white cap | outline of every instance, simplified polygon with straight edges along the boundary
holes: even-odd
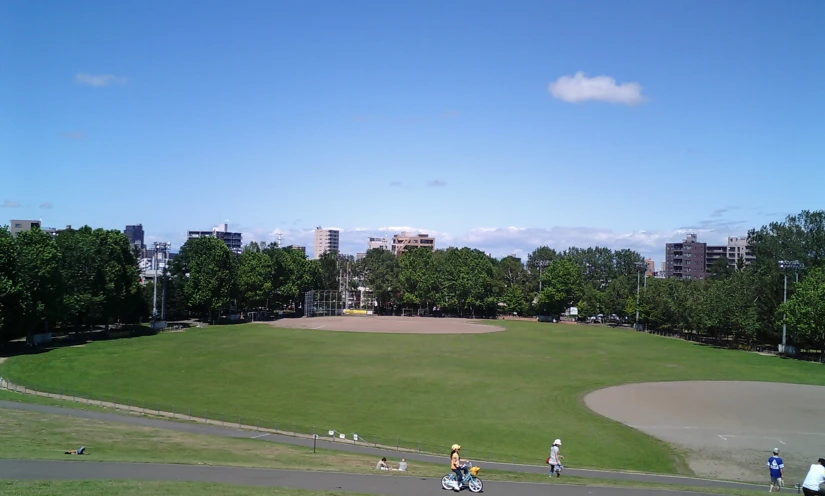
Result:
[[[559,445],[560,446],[562,444],[560,439],[556,439],[553,444],[555,445]]]
[[[778,448],[774,448],[773,451],[774,455],[775,454],[779,453],[780,450]]]

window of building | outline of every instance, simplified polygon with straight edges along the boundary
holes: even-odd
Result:
[[[22,225],[20,223],[16,223],[15,226],[15,228],[22,228]]]

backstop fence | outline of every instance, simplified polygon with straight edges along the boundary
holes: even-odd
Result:
[[[305,293],[304,312],[305,317],[338,316],[348,314],[373,315],[377,303],[373,291],[360,289],[351,291],[315,290]]]

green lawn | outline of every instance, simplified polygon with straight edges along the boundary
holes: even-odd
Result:
[[[56,494],[82,494],[86,496],[195,496],[220,494],[226,496],[367,496],[360,493],[337,491],[311,491],[272,487],[255,487],[208,483],[179,482],[129,481],[30,481],[0,480],[0,494],[7,496],[52,496]]]
[[[372,474],[377,473],[374,467],[378,457],[330,450],[319,450],[315,453],[309,448],[287,445],[252,439],[236,439],[176,432],[117,423],[14,410],[0,409],[0,420],[4,428],[0,431],[0,459],[21,459],[184,464],[191,465],[227,466]],[[543,474],[531,474],[490,470],[483,470],[483,478],[489,480],[554,484],[682,490],[708,492],[702,488],[615,480],[605,480],[566,476],[561,479],[550,480]],[[7,486],[20,492],[11,494],[58,494],[65,488],[88,488],[102,494],[107,490],[122,491],[129,487],[124,483],[108,481],[52,482],[24,483]],[[445,465],[410,461],[407,472],[382,472],[381,475],[439,478],[447,470]],[[220,485],[208,484],[170,485],[159,483],[147,483],[145,495],[159,493],[188,495],[199,487],[220,489]],[[752,495],[752,490],[712,490],[711,492],[723,494]],[[289,492],[279,488],[274,494],[330,495],[335,493]],[[85,445],[88,453],[81,457],[63,453]],[[235,488],[231,494],[260,494],[256,488]],[[387,457],[390,464],[396,467],[401,457]],[[135,494],[127,492],[113,494]]]
[[[665,473],[688,473],[680,455],[665,443],[589,412],[581,400],[587,392],[607,386],[635,382],[696,379],[719,380],[755,380],[825,384],[821,366],[742,352],[713,349],[678,340],[618,329],[505,321],[507,332],[461,336],[376,334],[274,328],[261,324],[215,327],[129,339],[98,342],[36,355],[13,357],[0,366],[0,375],[36,389],[74,392],[90,397],[151,406],[236,421],[240,415],[244,422],[308,431],[357,433],[371,442],[394,445],[399,437],[407,446],[444,452],[453,441],[463,444],[466,456],[482,461],[488,457],[541,464],[554,437],[565,439],[565,458],[570,466],[624,469]],[[622,456],[604,456],[621,451]]]

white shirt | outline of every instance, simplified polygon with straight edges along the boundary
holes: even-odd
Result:
[[[559,447],[554,445],[551,449],[550,454],[550,464],[553,465],[560,465],[558,457],[559,451]]]
[[[821,483],[825,482],[825,467],[817,463],[812,465],[803,483],[803,487],[810,490],[819,491]]]

